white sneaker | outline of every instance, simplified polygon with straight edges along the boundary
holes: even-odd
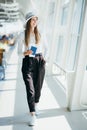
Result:
[[[35,115],[31,115],[29,123],[29,126],[34,126],[35,125],[36,117]]]

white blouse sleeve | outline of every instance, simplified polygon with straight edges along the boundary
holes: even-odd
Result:
[[[47,61],[49,57],[49,51],[47,39],[45,35],[46,34],[42,34],[42,40],[44,52],[43,56],[44,54],[44,59]]]

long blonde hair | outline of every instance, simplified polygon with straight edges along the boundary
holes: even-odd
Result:
[[[31,19],[26,23],[25,36],[25,42],[26,46],[28,46],[30,41],[30,33],[31,27],[30,22],[31,24]],[[37,25],[34,29],[35,39],[36,42],[34,43],[38,44],[40,40],[40,34],[38,30]]]

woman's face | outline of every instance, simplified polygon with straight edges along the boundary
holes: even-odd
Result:
[[[31,20],[30,24],[32,28],[35,28],[37,25],[38,18],[36,17],[32,17]]]

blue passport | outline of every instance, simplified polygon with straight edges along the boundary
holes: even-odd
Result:
[[[32,55],[35,55],[36,53],[37,47],[31,46],[31,49],[29,49],[33,51]]]

